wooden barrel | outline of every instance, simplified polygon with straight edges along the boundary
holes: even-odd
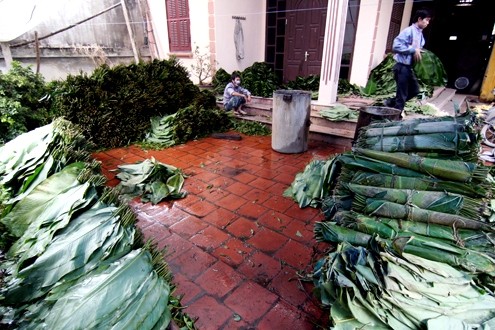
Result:
[[[273,95],[272,128],[272,149],[281,153],[298,153],[305,152],[308,148],[309,129],[310,123],[311,99],[311,92],[298,90],[276,90]]]

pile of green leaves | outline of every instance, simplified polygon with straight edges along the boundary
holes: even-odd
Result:
[[[310,75],[306,77],[299,76],[294,80],[290,81],[286,84],[285,84],[284,88],[288,89],[297,90],[314,91],[318,91],[319,89],[320,76],[318,75]]]
[[[102,187],[105,180],[97,162],[77,161],[74,157],[74,151],[84,144],[73,136],[83,136],[72,125],[66,125],[67,131],[62,130],[65,120],[44,126],[33,132],[25,133],[1,148],[1,169],[0,178],[4,186],[8,183],[8,199],[0,200],[3,211],[0,218],[0,235],[12,237],[10,241],[4,241],[0,252],[6,256],[1,260],[2,278],[0,282],[0,327],[36,329],[42,324],[49,329],[82,328],[150,329],[168,327],[173,315],[181,326],[187,323],[193,329],[192,321],[181,312],[180,300],[172,296],[174,287],[171,283],[171,275],[161,253],[151,242],[144,243],[141,234],[136,226],[136,218],[127,204],[123,204],[115,190]],[[83,159],[90,152],[79,150]],[[74,141],[76,146],[63,145]]]
[[[179,199],[185,197],[186,193],[182,191],[184,183],[185,177],[181,170],[169,165],[157,161],[153,158],[134,164],[127,164],[117,166],[120,172],[116,177],[122,181],[115,187],[119,193],[126,196],[131,197],[141,196],[141,201],[156,204],[167,198]]]
[[[52,100],[50,97],[50,85],[46,84],[42,75],[34,73],[30,67],[23,67],[19,61],[13,61],[11,69],[6,73],[0,72],[0,145],[9,141],[22,133],[47,124],[51,121],[52,113],[51,115]]]
[[[19,136],[0,148],[0,187],[4,193],[0,196],[0,211],[7,212],[21,199],[25,197],[31,190],[48,177],[73,162],[89,160],[90,155],[89,150],[93,147],[84,137],[78,127],[64,119],[58,118],[49,124],[23,134]]]
[[[420,62],[415,62],[413,68],[417,78],[422,84],[432,86],[445,86],[447,83],[447,74],[443,65],[439,58],[432,52],[428,50],[424,50],[422,53],[422,58]]]
[[[334,106],[328,107],[323,109],[319,112],[322,117],[331,121],[340,121],[344,120],[357,122],[359,115],[359,111],[353,110],[342,104],[337,104]]]
[[[396,87],[396,83],[394,77],[393,68],[396,62],[393,58],[393,54],[389,53],[376,67],[371,70],[366,86],[362,90],[363,94],[367,96],[374,96],[378,95],[385,96],[390,96],[395,95]]]
[[[355,84],[351,84],[348,79],[339,79],[338,88],[338,95],[341,96],[350,96],[352,95],[361,96],[362,94],[361,88]]]
[[[473,329],[493,324],[495,316],[495,297],[488,294],[472,282],[471,278],[463,272],[443,263],[433,261],[401,251],[402,246],[398,241],[394,248],[381,245],[379,240],[370,242],[367,247],[355,247],[344,241],[336,251],[331,253],[317,263],[313,277],[317,293],[324,305],[330,307],[335,329],[446,329],[450,328]]]
[[[192,105],[181,109],[177,113],[174,119],[174,131],[173,136],[176,143],[181,143],[207,136],[215,132],[225,132],[230,126],[230,116],[226,111],[216,108],[205,108]]]
[[[74,123],[79,125],[86,137],[90,139],[101,148],[108,148],[119,147],[142,139],[150,126],[150,118],[174,113],[192,103],[199,92],[199,88],[192,83],[188,76],[188,71],[174,58],[167,60],[157,60],[128,65],[118,65],[111,68],[105,65],[98,67],[91,75],[83,74],[75,76],[71,75],[60,85],[60,91],[56,99],[56,104],[62,115]]]
[[[264,136],[271,135],[271,129],[262,123],[254,121],[250,121],[234,118],[231,118],[231,128],[237,132],[247,135],[254,136]]]

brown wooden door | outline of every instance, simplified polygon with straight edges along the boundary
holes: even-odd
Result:
[[[319,75],[322,61],[322,57],[328,0],[287,0],[285,52],[284,50],[284,82],[293,80],[298,76]]]

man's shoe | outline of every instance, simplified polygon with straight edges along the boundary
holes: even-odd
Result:
[[[395,100],[390,98],[383,100],[383,104],[387,107],[394,108],[395,106]]]
[[[243,110],[239,109],[238,112],[240,115],[248,115],[246,114],[248,113]]]

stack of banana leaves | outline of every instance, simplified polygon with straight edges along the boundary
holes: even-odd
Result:
[[[418,118],[401,121],[381,122],[375,123],[361,128],[358,133],[358,137],[355,143],[356,147],[374,150],[393,152],[414,152],[418,154],[430,157],[457,157],[463,160],[474,161],[478,158],[480,135],[477,128],[479,125],[476,116],[469,112],[465,113],[456,117],[449,116],[439,117]]]
[[[0,278],[0,328],[47,329],[164,329],[170,324],[172,316],[169,300],[173,289],[170,272],[162,256],[150,242],[146,243],[135,225],[136,219],[129,207],[123,203],[115,190],[102,187],[105,180],[97,162],[86,160],[89,151],[82,152],[81,132],[73,125],[63,120],[58,120],[51,124],[16,138],[0,148],[0,186],[3,192],[0,196],[0,266],[2,270]]]
[[[490,173],[491,168],[471,159],[480,148],[479,141],[476,137],[462,145],[454,144],[451,150],[434,150],[413,145],[406,151],[384,150],[363,144],[367,132],[378,128],[372,124],[361,131],[352,152],[343,153],[325,162],[314,162],[298,175],[285,195],[293,198],[301,205],[321,207],[326,220],[315,224],[314,233],[317,241],[332,243],[336,250],[317,262],[312,275],[316,290],[323,304],[331,308],[330,317],[336,329],[374,329],[378,328],[417,329],[423,328],[440,329],[455,327],[463,329],[495,327],[495,199],[493,195],[495,182]],[[468,116],[464,118],[443,118],[418,122],[420,128],[445,125],[451,127],[455,134],[462,132],[474,133]],[[377,127],[385,132],[390,128],[389,134],[414,131],[414,126],[407,121],[387,123]],[[320,178],[320,186],[310,180]],[[444,135],[452,132],[437,133]]]

